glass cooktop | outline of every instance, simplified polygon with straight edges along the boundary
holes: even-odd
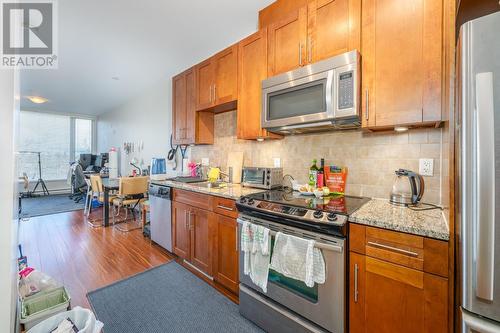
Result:
[[[299,217],[305,216],[308,210],[319,210],[327,212],[332,212],[340,214],[349,215],[358,209],[363,205],[370,200],[369,198],[339,195],[332,195],[322,198],[317,198],[314,196],[307,196],[303,195],[298,192],[293,192],[281,190],[273,190],[269,191],[257,193],[246,196],[247,199],[251,198],[255,200],[261,201],[257,207],[265,210],[278,212]],[[284,209],[287,211],[282,211]]]

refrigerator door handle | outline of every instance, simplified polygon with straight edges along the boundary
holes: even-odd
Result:
[[[476,266],[475,270],[476,278],[476,296],[484,300],[493,301],[494,287],[494,265],[495,233],[495,143],[493,85],[493,75],[490,71],[486,73],[477,73],[476,78],[476,120],[477,178],[476,224],[477,228],[475,244],[476,248]]]
[[[474,315],[463,309],[461,309],[460,313],[462,318],[461,329],[461,333],[479,332],[482,333],[500,333],[500,327],[492,322],[476,315]]]

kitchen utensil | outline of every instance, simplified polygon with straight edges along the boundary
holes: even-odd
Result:
[[[423,177],[417,173],[412,171],[403,169],[400,169],[394,172],[396,174],[390,196],[390,202],[393,204],[407,206],[411,205],[415,205],[419,203],[424,193],[425,186]]]

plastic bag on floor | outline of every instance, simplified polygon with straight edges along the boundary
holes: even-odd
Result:
[[[95,316],[91,310],[79,307],[72,308],[72,310],[60,313],[49,318],[38,324],[26,332],[29,333],[49,333],[58,327],[61,322],[68,318],[74,323],[78,330],[78,333],[100,333],[103,327],[103,323],[97,320]]]
[[[30,267],[27,267],[19,272],[20,277],[19,284],[19,294],[22,299],[31,296],[40,292],[51,290],[63,286],[48,275],[34,269]]]

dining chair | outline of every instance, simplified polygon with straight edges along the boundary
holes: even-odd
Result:
[[[98,227],[102,226],[103,220],[102,218],[98,219],[91,219],[90,214],[92,210],[92,202],[95,197],[99,203],[104,204],[104,193],[102,180],[101,176],[96,174],[97,175],[91,175],[89,180],[90,184],[89,189],[90,187],[90,195],[88,207],[86,207],[86,211],[87,221],[92,227]],[[111,204],[116,197],[116,195],[109,195],[109,203]]]
[[[117,197],[113,199],[113,223],[118,230],[125,232],[141,228],[142,225],[141,221],[137,221],[135,215],[135,208],[139,206],[143,202],[147,200],[147,195],[149,183],[149,176],[141,176],[139,177],[121,177],[119,183],[119,188]],[[121,208],[125,208],[125,218],[117,221],[117,218],[120,214]],[[128,215],[129,211],[132,213],[132,223],[130,223]]]

